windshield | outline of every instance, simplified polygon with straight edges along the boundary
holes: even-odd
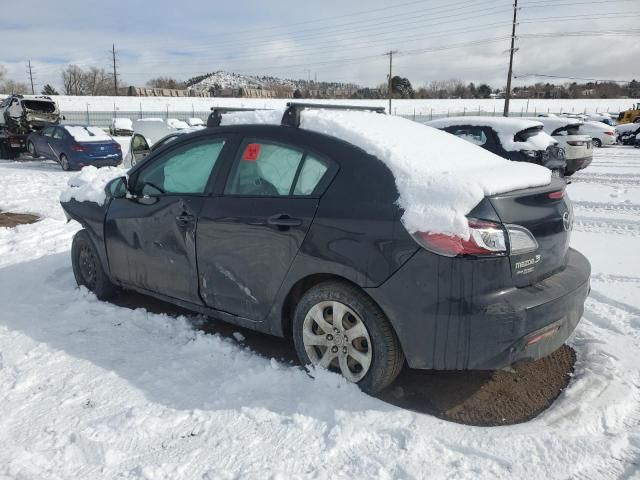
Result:
[[[22,100],[22,105],[23,103],[24,108],[44,113],[51,113],[55,112],[56,108],[55,103],[47,101],[29,100]]]

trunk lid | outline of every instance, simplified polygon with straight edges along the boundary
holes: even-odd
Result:
[[[573,224],[573,214],[571,204],[565,192],[566,184],[563,179],[553,178],[550,184],[546,186],[524,189],[488,197],[499,218],[505,224],[513,224],[527,228],[534,236],[538,244],[538,250],[528,253],[510,256],[512,278],[517,286],[525,286],[538,282],[564,268]]]
[[[120,154],[120,149],[118,149],[115,142],[79,142],[82,146],[88,155],[93,158],[97,158],[114,157]]]

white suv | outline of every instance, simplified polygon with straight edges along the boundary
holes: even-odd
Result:
[[[565,175],[569,176],[581,169],[586,168],[591,162],[593,157],[592,136],[581,134],[579,129],[584,122],[576,119],[556,117],[537,117],[530,120],[540,121],[543,125],[543,130],[557,140],[559,145],[565,152],[566,165]]]

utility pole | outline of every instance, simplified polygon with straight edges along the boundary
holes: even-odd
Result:
[[[396,51],[398,50],[391,50],[383,55],[389,55],[389,66],[388,89],[388,104],[389,102],[388,110],[388,114],[391,115],[392,113],[392,109],[391,111],[392,105],[392,62],[393,54],[398,52]]]
[[[35,94],[34,87],[33,78],[33,74],[30,59],[28,62],[28,72],[30,80],[32,95]]]
[[[514,8],[513,15],[512,32],[511,39],[510,56],[508,74],[504,106],[503,116],[507,117],[509,114],[509,104],[511,93],[511,85],[513,65],[513,60],[515,49],[515,36],[517,20],[517,10],[518,0],[514,0]]]
[[[117,96],[118,94],[117,79],[116,58],[115,44],[112,44],[113,67],[114,90],[114,95]]]

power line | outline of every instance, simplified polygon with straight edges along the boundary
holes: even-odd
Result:
[[[393,54],[399,51],[390,50],[383,55],[389,55],[389,66],[388,89],[388,103],[389,105],[388,110],[388,114],[392,115],[392,70]]]
[[[521,75],[514,75],[514,78],[540,77],[549,78],[576,80],[595,82],[600,82],[623,83],[631,83],[632,80],[617,80],[605,79],[589,78],[566,76],[555,75],[532,73],[526,73]]]

